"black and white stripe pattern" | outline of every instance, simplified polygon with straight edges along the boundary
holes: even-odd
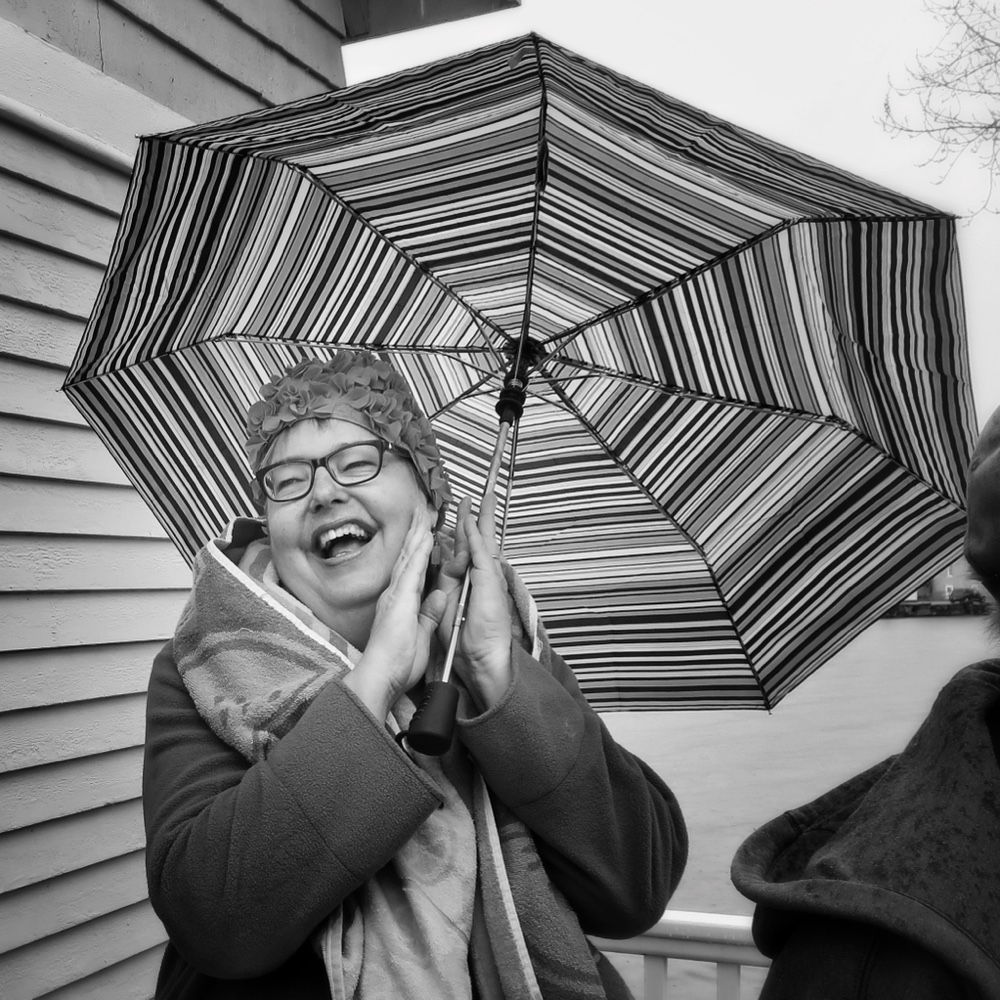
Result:
[[[529,36],[318,98],[143,140],[116,247],[66,387],[188,557],[233,514],[252,511],[242,450],[244,415],[260,384],[286,363],[348,345],[380,351],[407,376],[435,423],[458,493],[480,491],[497,429],[493,403],[516,342],[526,335],[542,347],[522,425],[506,549],[535,594],[555,643],[572,665],[598,708],[771,706],[882,611],[954,556],[963,530],[964,471],[974,434],[953,219],[939,212],[771,143]]]

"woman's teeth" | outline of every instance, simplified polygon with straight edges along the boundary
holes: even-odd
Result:
[[[362,546],[370,540],[371,533],[357,524],[349,523],[326,530],[317,538],[317,548],[322,558],[330,558],[339,551]]]

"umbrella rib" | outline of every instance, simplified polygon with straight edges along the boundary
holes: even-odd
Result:
[[[770,697],[748,653],[727,602],[724,597],[714,570],[704,550],[675,519],[671,517],[665,508],[621,460],[597,429],[565,395],[553,378],[552,388],[569,410],[599,445],[605,454],[645,497],[675,526],[701,558],[719,596],[720,602],[732,626],[734,636],[737,641],[763,700],[765,709],[770,712],[772,708]]]
[[[525,282],[524,305],[516,355],[510,371],[517,372],[521,370],[522,354],[530,335],[532,295],[536,269],[542,193],[547,182],[548,158],[548,147],[546,134],[548,111],[548,95],[545,78],[542,68],[539,37],[532,33],[531,40],[534,51],[539,84],[539,111],[533,210],[531,232],[529,240],[528,266]]]
[[[68,374],[62,389],[85,385],[91,382],[97,382],[109,376],[131,371],[133,369],[141,369],[152,362],[160,361],[164,358],[178,356],[185,352],[202,349],[228,341],[246,341],[266,343],[275,346],[294,346],[294,342],[253,337],[244,337],[228,334],[222,337],[196,341],[179,345],[161,353],[132,360],[124,364],[117,364],[113,368],[100,370],[84,378],[75,377],[71,382]]]
[[[429,419],[433,419],[453,408],[458,402],[478,396],[485,395],[494,391],[494,387],[486,384],[492,379],[496,377],[495,373],[487,373],[474,385],[464,391],[453,400],[430,415]],[[552,400],[528,385],[524,388],[527,395],[544,403],[551,406],[556,406],[561,409],[565,409],[563,402]],[[543,372],[542,379],[547,383],[553,380]],[[570,404],[569,412],[575,416],[578,411]]]
[[[466,301],[443,281],[437,277],[411,254],[390,239],[335,191],[324,184],[303,166],[279,158],[255,154],[244,149],[236,150],[229,149],[223,154],[237,159],[254,160],[276,164],[297,174],[320,191],[323,196],[332,200],[381,242],[388,245],[419,273],[470,315],[482,331],[486,327],[505,340],[511,340],[511,336],[492,320]],[[194,148],[203,151],[208,150],[217,154],[221,152],[199,142],[161,136],[158,141]],[[489,337],[484,337],[487,346],[501,367],[502,359]]]
[[[583,373],[577,377],[581,380],[592,378],[606,378],[651,389],[666,395],[670,395],[758,412],[765,412],[780,416],[785,416],[805,422],[834,427],[851,435],[880,455],[884,460],[896,466],[946,503],[957,506],[954,499],[943,492],[933,483],[918,478],[912,469],[886,450],[884,446],[843,418],[833,415],[822,415],[794,408],[701,393],[683,387],[667,386],[653,379],[609,369],[582,360],[558,358],[558,364],[584,369]],[[553,383],[570,381],[569,379],[544,376]]]
[[[441,347],[427,348],[343,343],[337,344],[309,339],[291,340],[230,332],[219,336],[180,345],[172,348],[164,354],[136,359],[115,367],[114,372],[122,372],[141,367],[164,356],[179,354],[189,350],[209,348],[215,344],[232,343],[253,343],[279,347],[301,347],[335,349],[339,346],[351,349],[422,355],[432,354],[453,356],[460,361],[463,354],[492,356],[502,365],[502,360],[491,347]],[[109,373],[102,371],[83,378],[67,379],[63,388],[84,384],[103,377]],[[497,373],[466,362],[467,367],[488,377],[495,377]]]
[[[568,61],[587,68],[593,73],[602,76],[613,88],[623,81],[638,94],[655,101],[660,110],[681,111],[689,122],[696,122],[700,132],[679,149],[685,152],[696,150],[703,145],[706,137],[714,133],[727,132],[750,143],[756,153],[765,152],[768,158],[780,160],[780,167],[786,168],[790,160],[797,171],[829,176],[831,172],[855,186],[861,185],[869,190],[877,189],[884,199],[887,194],[898,202],[907,203],[929,212],[934,211],[932,207],[900,194],[843,169],[832,167],[812,157],[776,143],[746,128],[741,127],[664,93],[648,84],[596,62],[546,39],[542,38],[543,44],[557,51]],[[737,169],[719,166],[720,172],[735,182],[745,181],[744,175]],[[648,137],[647,130],[626,124],[629,134],[644,139]],[[755,188],[755,193],[760,193],[760,183]]]
[[[438,409],[434,413],[428,414],[428,418],[432,420],[449,411],[460,402],[478,395],[483,395],[489,390],[483,388],[489,380],[496,376],[492,373],[486,375],[473,385],[459,394],[443,406]]]
[[[348,349],[397,354],[422,355],[443,355],[461,359],[461,355],[489,355],[496,358],[495,352],[487,347],[465,347],[443,346],[425,347],[376,343],[352,343],[348,341],[325,341],[306,338],[292,340],[284,338],[276,338],[253,334],[243,334],[236,332],[230,332],[219,337],[198,343],[206,343],[232,341],[253,343],[278,344],[333,349],[342,347]],[[476,371],[485,371],[476,367]]]
[[[699,276],[720,263],[739,255],[751,247],[793,227],[801,220],[786,220],[703,262],[679,276],[667,280],[643,292],[631,299],[610,307],[603,312],[571,327],[546,341],[546,345],[552,344],[554,349],[562,351],[570,343],[591,328],[632,310],[666,294]]]
[[[729,406],[757,411],[764,411],[817,423],[842,425],[847,429],[853,429],[840,418],[833,416],[824,416],[796,408],[763,402],[743,400],[736,398],[702,392],[682,386],[668,385],[653,378],[621,371],[583,360],[558,357],[558,364],[580,369],[581,373],[576,377],[582,380],[590,378],[606,378],[655,390],[666,394],[709,402],[716,402]],[[568,381],[563,377],[559,376],[557,381]]]
[[[629,300],[612,306],[598,314],[548,338],[544,343],[550,351],[560,351],[590,329],[635,309],[665,295],[691,281],[707,271],[782,232],[798,226],[844,222],[912,222],[937,220],[952,218],[944,213],[930,214],[920,216],[880,216],[842,215],[801,219],[788,219],[699,264],[677,277],[669,279],[643,292]]]
[[[387,347],[383,345],[372,345],[366,348],[382,354],[395,354],[420,356],[439,355],[450,356],[469,369],[481,375],[475,383],[438,410],[428,414],[430,420],[446,412],[463,400],[492,390],[484,387],[489,381],[498,378],[498,372],[489,370],[464,360],[462,355],[495,355],[485,347],[465,348],[443,347],[433,349],[414,347]],[[232,341],[272,343],[272,339],[256,336],[244,336],[236,334],[231,334],[218,339],[222,341]],[[314,347],[332,348],[334,345],[306,339],[293,342],[297,345],[308,345]]]

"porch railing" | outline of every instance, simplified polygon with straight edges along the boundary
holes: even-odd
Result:
[[[626,940],[594,938],[594,943],[606,953],[643,955],[643,1000],[670,1000],[667,991],[668,959],[680,959],[714,964],[716,969],[716,1000],[741,1000],[741,969],[746,966],[767,967],[771,963],[756,948],[751,937],[751,917],[684,911],[668,910],[660,921],[645,934]]]

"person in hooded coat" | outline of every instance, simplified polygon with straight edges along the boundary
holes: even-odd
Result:
[[[924,722],[903,750],[799,808],[786,812],[755,831],[739,848],[730,873],[737,889],[757,904],[752,924],[755,943],[773,961],[759,1000],[995,1000],[1000,997],[1000,658],[963,667],[942,689]],[[984,428],[969,467],[965,556],[996,600],[1000,597],[1000,409]]]

